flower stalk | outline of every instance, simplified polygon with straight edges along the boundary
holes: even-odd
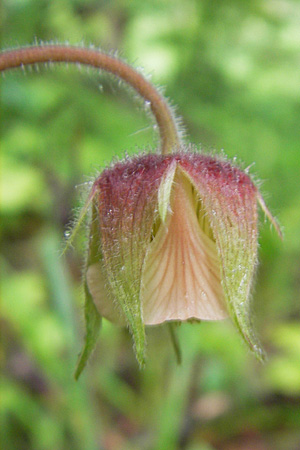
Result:
[[[149,104],[158,126],[161,143],[161,150],[162,154],[167,154],[179,148],[181,144],[175,118],[171,110],[166,101],[154,86],[144,77],[130,66],[119,59],[97,50],[86,48],[58,45],[41,45],[0,52],[0,71],[4,71],[31,65],[43,63],[70,63],[84,65],[109,72],[129,84]]]

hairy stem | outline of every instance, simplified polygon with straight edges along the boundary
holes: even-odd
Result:
[[[178,148],[180,144],[180,140],[178,134],[174,117],[166,102],[159,92],[140,74],[131,67],[115,57],[110,56],[98,50],[76,47],[57,45],[44,45],[17,49],[0,53],[0,71],[41,63],[52,63],[56,62],[82,64],[110,72],[125,81],[131,86],[149,103],[158,125],[161,142],[161,148],[162,154],[167,154]]]

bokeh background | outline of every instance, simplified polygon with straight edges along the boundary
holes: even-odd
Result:
[[[179,330],[184,362],[178,367],[165,328],[148,329],[148,362],[145,370],[139,371],[127,332],[104,321],[98,346],[86,371],[77,383],[72,376],[83,339],[81,275],[83,238],[79,238],[76,248],[60,258],[65,231],[79,205],[86,182],[114,158],[157,146],[156,129],[146,107],[131,91],[109,76],[91,70],[57,67],[46,71],[44,67],[8,73],[1,80],[1,155],[2,291],[1,334],[2,339],[1,428],[2,450],[151,450],[298,450],[300,446],[300,238],[300,192],[299,187],[300,147],[300,2],[296,0],[152,0],[3,0],[1,12],[2,47],[9,48],[38,41],[94,44],[107,51],[118,50],[119,54],[151,76],[154,83],[165,88],[165,95],[172,100],[184,122],[188,138],[203,151],[215,150],[243,162],[259,180],[268,205],[283,226],[285,238],[282,243],[261,215],[260,264],[253,296],[253,312],[262,341],[269,355],[268,363],[260,365],[248,351],[229,322],[182,325]]]

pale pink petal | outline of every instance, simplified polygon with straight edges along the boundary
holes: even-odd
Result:
[[[141,297],[144,321],[146,325],[158,324],[168,320],[186,320],[192,318],[207,320],[218,320],[228,316],[223,298],[223,292],[220,279],[219,261],[215,242],[201,229],[196,212],[196,206],[199,201],[188,178],[177,167],[171,195],[171,210],[168,215],[165,222],[160,224],[158,231],[150,245],[146,257],[142,278]]]
[[[103,274],[102,264],[99,262],[88,266],[86,273],[86,280],[89,291],[92,296],[93,300],[98,311],[101,312],[101,315],[110,321],[116,324],[121,325],[125,325],[126,323],[120,312],[111,300],[107,295],[107,290],[105,284],[105,278]]]

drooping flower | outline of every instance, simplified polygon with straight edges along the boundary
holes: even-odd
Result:
[[[247,174],[228,162],[190,150],[167,155],[149,154],[126,159],[103,171],[93,184],[91,199],[93,206],[88,259],[86,269],[86,292],[91,309],[111,321],[128,326],[132,334],[138,361],[143,366],[145,343],[145,325],[154,325],[169,321],[184,321],[189,319],[210,320],[219,320],[230,316],[249,347],[259,359],[263,359],[263,352],[253,330],[250,309],[250,290],[257,262],[258,233],[257,228],[258,219],[257,202],[268,213],[257,188]]]
[[[195,153],[191,148],[179,151],[183,147],[179,121],[161,94],[143,75],[116,57],[105,54],[101,50],[59,45],[42,45],[0,52],[0,71],[42,63],[73,63],[107,71],[129,84],[149,106],[156,120],[160,137],[161,155],[150,154],[125,160],[102,172],[95,182],[70,239],[70,243],[88,209],[92,205],[89,245],[85,274],[85,296],[86,340],[75,375],[77,379],[96,343],[102,315],[112,321],[129,326],[133,337],[138,361],[142,365],[144,361],[145,337],[145,325],[192,319],[207,320],[216,320],[231,316],[244,339],[259,359],[263,359],[263,352],[253,330],[250,311],[250,290],[257,260],[257,202],[280,234],[280,229],[266,207],[260,193],[247,174],[225,161]]]

